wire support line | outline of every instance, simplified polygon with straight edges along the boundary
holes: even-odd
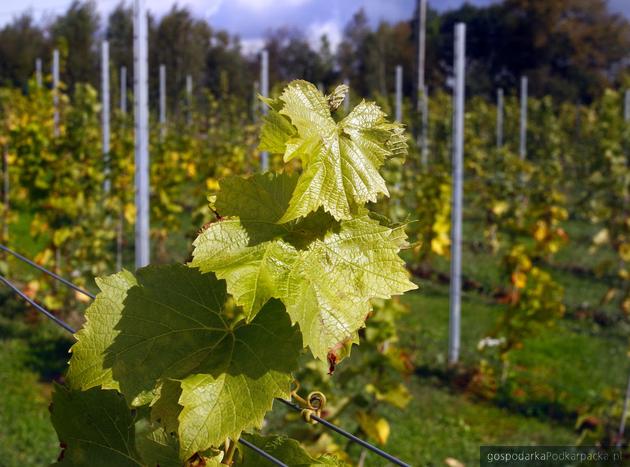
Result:
[[[76,330],[64,321],[53,314],[48,310],[29,297],[14,284],[3,276],[0,274],[0,281],[2,282],[10,288],[22,298],[61,327],[72,334],[76,334]],[[239,442],[250,449],[254,451],[261,456],[278,466],[283,467],[289,467],[289,466],[260,448],[249,442],[239,437]],[[62,282],[68,285],[72,285],[65,280]]]
[[[48,310],[39,304],[29,297],[21,290],[17,286],[7,279],[4,276],[0,275],[0,281],[6,285],[10,288],[22,298],[35,308],[54,322],[72,334],[76,334],[76,330],[64,321],[56,316]]]
[[[251,449],[257,453],[261,456],[278,466],[283,467],[287,467],[289,466],[278,459],[272,456],[265,451],[261,449],[253,444],[247,441],[242,438],[239,438],[239,442],[245,446]]]
[[[367,449],[395,464],[402,467],[410,467],[410,465],[380,449],[335,425],[328,421],[314,414],[310,414],[310,418],[320,423],[324,426],[332,430]],[[304,409],[293,402],[280,398],[275,399],[281,402],[296,411],[300,412]]]
[[[40,265],[18,253],[9,248],[4,245],[0,244],[0,249],[12,255],[18,259],[41,271],[57,280],[65,285],[86,296],[94,300],[96,296],[67,280],[55,273]]]

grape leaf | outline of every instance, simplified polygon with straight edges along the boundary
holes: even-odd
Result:
[[[202,274],[183,265],[148,266],[137,271],[137,284],[128,291],[119,322],[114,326],[118,333],[105,351],[105,366],[111,368],[114,379],[119,382],[121,392],[131,401],[145,391],[153,391],[158,380],[168,378],[177,379],[196,372],[216,347],[221,345],[230,332],[230,327],[222,315],[223,306],[226,298],[225,283],[216,279],[213,274]]]
[[[271,298],[280,298],[279,284],[284,283],[298,252],[288,243],[281,241],[269,241],[248,247],[249,239],[248,232],[237,219],[228,219],[212,225],[195,242],[195,251],[191,265],[205,271],[215,271],[218,277],[227,281],[229,291],[233,296],[237,304],[242,306],[248,319],[252,319],[265,303]]]
[[[151,421],[162,426],[168,433],[176,433],[178,429],[178,417],[182,407],[179,403],[179,399],[181,395],[181,386],[179,381],[169,379],[165,379],[159,387],[150,405],[151,409],[150,415]]]
[[[326,96],[327,101],[329,108],[332,112],[336,111],[346,98],[349,92],[349,85],[342,84],[337,86],[331,94]]]
[[[66,378],[71,388],[84,390],[97,386],[101,386],[105,389],[118,389],[118,383],[111,377],[111,368],[104,367],[104,352],[107,347],[119,333],[114,327],[119,320],[128,289],[136,284],[135,277],[129,272],[124,270],[116,274],[95,279],[101,291],[85,313],[86,322],[82,329],[75,334],[77,341],[71,348],[72,356]]]
[[[279,175],[263,174],[248,178],[230,177],[221,182],[221,190],[216,196],[215,207],[222,217],[218,222],[213,223],[195,239],[192,265],[204,272],[214,271],[219,278],[226,279],[229,292],[243,308],[248,319],[252,318],[270,298],[280,298],[284,295],[282,287],[298,255],[296,248],[301,247],[324,234],[334,222],[331,217],[320,211],[300,220],[281,225],[277,223],[288,206],[289,200],[297,182],[297,176],[284,174]]]
[[[240,430],[260,424],[274,397],[288,397],[292,378],[290,372],[296,368],[301,344],[299,333],[292,326],[280,302],[270,302],[250,324],[229,322],[222,309],[226,296],[225,283],[216,279],[213,274],[202,274],[197,270],[180,265],[142,268],[137,274],[138,285],[129,289],[117,328],[119,333],[106,350],[105,367],[111,367],[113,376],[128,400],[132,401],[144,392],[156,390],[156,381],[162,381],[160,391],[166,400],[155,400],[154,411],[167,415],[163,421],[172,426],[177,407],[168,408],[166,402],[173,404],[173,389],[168,380],[180,380],[181,390],[178,405],[183,407],[177,416],[181,459],[186,459],[196,452],[221,443],[228,437],[237,437]]]
[[[287,310],[293,321],[299,324],[304,344],[308,345],[315,357],[325,359],[329,352],[343,343],[355,339],[356,333],[363,326],[371,307],[369,300],[375,298],[389,298],[393,295],[417,288],[409,279],[402,259],[397,254],[405,239],[402,229],[392,229],[382,225],[366,216],[347,221],[342,221],[340,231],[330,231],[322,240],[315,240],[300,257],[290,274],[286,285],[287,295],[284,299]]]
[[[384,180],[378,171],[387,158],[406,153],[406,142],[401,146],[402,128],[399,124],[386,122],[385,115],[376,104],[361,102],[348,116],[338,123],[333,119],[327,98],[310,83],[298,80],[290,83],[278,99],[285,105],[278,111],[270,109],[270,115],[277,113],[288,118],[297,131],[297,135],[287,132],[278,132],[274,141],[266,146],[279,152],[284,138],[284,154],[285,162],[297,157],[302,161],[303,169],[289,206],[280,221],[282,223],[302,217],[322,207],[337,220],[350,219],[358,206],[370,201],[375,202],[379,194],[389,195]],[[265,130],[272,133],[279,124]],[[280,117],[273,115],[274,121]]]
[[[121,394],[116,391],[93,388],[86,391],[74,391],[56,384],[52,399],[51,412],[51,419],[63,448],[58,464],[79,467],[109,467],[113,465],[122,467],[133,466],[143,466],[135,449],[134,419]]]
[[[176,437],[166,432],[163,428],[154,426],[145,419],[141,419],[136,423],[135,428],[136,443],[137,449],[140,454],[145,465],[153,467],[182,467],[182,463],[179,457],[179,447]]]
[[[195,239],[192,265],[205,272],[212,271],[226,280],[228,290],[243,307],[249,320],[272,297],[283,301],[294,323],[298,323],[308,346],[316,357],[326,359],[328,352],[343,343],[354,339],[371,309],[369,299],[388,298],[416,287],[410,280],[398,252],[407,243],[403,228],[387,228],[364,214],[357,218],[339,223],[321,210],[304,218],[281,225],[277,224],[290,199],[290,194],[296,183],[296,176],[263,174],[248,178],[231,177],[222,182],[215,204],[220,214],[226,216],[211,225]]]
[[[272,110],[268,114],[263,117],[263,125],[261,131],[259,151],[268,151],[274,153],[283,153],[285,149],[285,144],[288,139],[293,137],[297,134],[297,130],[293,126],[288,119],[284,117],[278,112],[282,105],[282,101],[269,99],[264,101],[270,106]]]
[[[245,440],[253,444],[290,467],[342,466],[347,464],[331,456],[322,456],[316,459],[306,452],[298,442],[292,439],[282,436],[263,436],[252,434],[242,435]],[[265,459],[245,445],[241,444],[239,446],[242,458],[242,462],[237,465],[244,467],[265,467],[276,465]]]
[[[261,426],[264,415],[271,408],[274,397],[289,397],[292,379],[291,372],[297,368],[297,359],[302,346],[298,331],[292,327],[283,307],[278,301],[270,301],[250,324],[241,326],[235,329],[232,340],[222,353],[217,351],[220,361],[210,367],[213,371],[188,377],[182,381],[182,394],[179,401],[183,408],[179,417],[179,435],[183,453],[187,455],[219,444],[227,437],[237,439],[242,429]]]

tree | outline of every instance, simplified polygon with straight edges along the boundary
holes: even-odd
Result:
[[[39,26],[35,25],[31,13],[25,13],[15,19],[0,30],[0,74],[5,85],[24,86],[28,80],[33,75],[37,58],[46,59],[49,55],[49,49],[44,32]]]
[[[100,61],[98,53],[100,48],[96,42],[97,33],[99,29],[99,16],[96,9],[96,2],[89,0],[84,2],[74,0],[64,15],[56,18],[50,29],[51,35],[54,45],[60,49],[65,67],[62,79],[72,91],[77,83],[89,83],[98,86],[98,73]]]
[[[116,73],[119,73],[120,67],[125,66],[127,70],[127,89],[131,89],[133,80],[133,14],[132,7],[127,7],[122,1],[116,7],[109,16],[106,31],[106,37],[109,41],[110,57],[110,61]]]
[[[149,57],[150,65],[150,83],[153,96],[157,97],[159,76],[157,72],[161,64],[166,66],[167,79],[166,83],[167,95],[171,97],[170,107],[178,107],[179,99],[172,99],[181,96],[185,88],[186,76],[190,74],[195,83],[202,82],[204,75],[204,69],[212,35],[210,27],[205,21],[195,19],[187,8],[175,5],[159,22],[150,35]]]
[[[630,25],[626,19],[608,11],[606,0],[555,0],[551,2],[524,0],[506,0],[502,3],[480,8],[468,5],[444,14],[441,26],[440,54],[444,64],[452,63],[452,32],[455,23],[462,21],[467,23],[467,55],[469,62],[469,72],[474,69],[475,77],[473,92],[493,93],[496,86],[516,87],[521,75],[526,74],[530,77],[532,95],[551,94],[563,100],[590,100],[601,92],[604,87],[613,85],[630,48]]]

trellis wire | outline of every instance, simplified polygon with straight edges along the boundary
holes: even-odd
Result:
[[[59,318],[53,314],[48,310],[39,304],[29,297],[23,292],[14,284],[3,276],[0,274],[0,281],[6,285],[10,288],[17,294],[40,312],[64,329],[73,334],[77,331],[64,321]]]
[[[284,467],[288,467],[288,465],[277,459],[258,447],[242,438],[239,438],[239,443],[240,443],[256,452],[261,456],[279,466]]]
[[[94,295],[64,278],[53,272],[18,253],[8,247],[4,245],[0,244],[0,249],[10,254],[18,259],[48,275],[70,288],[94,300],[95,296]]]
[[[404,467],[410,467],[408,464],[382,450],[346,431],[326,420],[314,414],[310,414],[310,418],[320,423],[324,426],[334,431],[348,439],[377,454],[395,464]],[[278,397],[277,400],[296,411],[300,412],[303,410],[300,406]]]
[[[311,418],[317,421],[326,427],[369,450],[390,461],[402,467],[410,467],[408,464],[380,449],[320,417],[312,413]],[[30,304],[65,329],[74,334],[76,332],[72,327],[27,296],[16,286],[1,275],[0,280],[16,292]],[[83,290],[71,282],[48,270],[38,265],[27,258],[14,252],[1,244],[0,249],[7,251],[24,261],[47,273],[65,285],[73,289],[81,292],[95,300],[95,296]],[[274,458],[264,451],[241,438],[239,442],[261,454],[264,457],[280,466],[285,466],[285,464]],[[294,410],[301,411],[301,407],[281,398],[276,399]]]
[[[464,134],[465,52],[465,45],[466,25],[458,22],[455,26],[454,61],[455,79],[453,103],[454,107],[453,123],[452,184],[453,188],[452,199],[451,244],[452,244],[450,272],[451,278],[449,308],[449,328],[448,361],[451,365],[458,363],[460,346],[461,308],[461,267],[462,251],[461,247],[462,227],[463,171]]]

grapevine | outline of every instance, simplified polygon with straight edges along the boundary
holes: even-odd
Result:
[[[117,459],[116,465],[193,465],[201,459],[208,465],[234,460],[248,466],[247,457],[234,456],[234,444],[243,433],[259,427],[276,397],[289,398],[301,350],[307,347],[314,358],[329,362],[332,371],[347,354],[372,308],[371,300],[389,298],[415,288],[398,253],[407,244],[402,227],[389,225],[382,216],[374,216],[364,204],[388,193],[379,171],[387,159],[407,153],[402,125],[387,122],[384,113],[374,104],[362,102],[341,121],[333,113],[347,89],[344,85],[327,97],[306,81],[294,81],[275,99],[265,100],[270,109],[262,127],[261,148],[283,156],[285,163],[298,158],[303,170],[295,173],[268,173],[246,177],[231,176],[220,182],[220,191],[210,199],[215,220],[206,225],[195,241],[192,263],[145,267],[133,274],[125,271],[97,279],[100,292],[86,313],[86,325],[76,334],[65,387],[58,386],[53,397],[52,419],[62,444],[61,464],[83,465],[87,459]],[[259,444],[272,443],[279,458],[305,452],[288,440],[258,440]]]

